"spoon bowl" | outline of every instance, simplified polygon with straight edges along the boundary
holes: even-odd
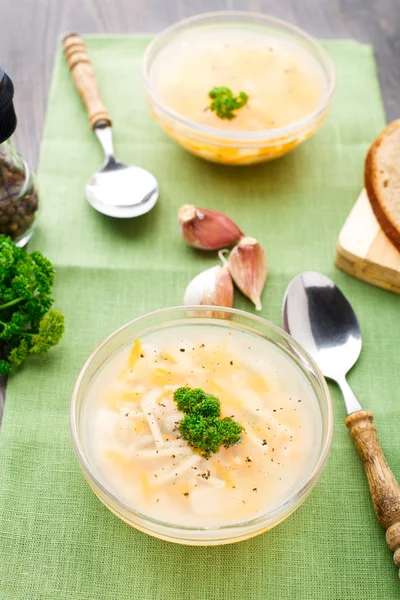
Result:
[[[298,341],[302,344],[315,360],[326,377],[335,380],[346,374],[355,364],[360,354],[362,346],[362,340],[360,328],[357,318],[349,302],[334,282],[324,275],[316,272],[304,272],[293,279],[286,290],[283,308],[283,326]]]
[[[158,198],[158,183],[154,176],[149,172],[139,167],[127,165],[117,160],[114,156],[111,134],[111,127],[107,126],[103,127],[98,126],[93,129],[103,148],[106,157],[105,162],[101,169],[93,174],[86,186],[86,198],[93,208],[106,215],[119,218],[132,218],[146,213],[153,208]]]
[[[323,274],[316,272],[304,272],[293,279],[288,286],[284,297],[282,318],[284,329],[290,333],[310,354],[318,365],[324,376],[336,381],[343,393],[348,414],[363,409],[346,381],[346,375],[356,362],[360,354],[362,346],[361,332],[357,318],[350,304],[334,282]]]

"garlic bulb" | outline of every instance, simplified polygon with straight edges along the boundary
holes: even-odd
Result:
[[[264,251],[262,247],[255,238],[247,237],[243,237],[237,245],[233,249],[229,257],[229,269],[232,277],[235,283],[242,293],[252,300],[255,305],[256,310],[261,310],[262,307],[260,298],[266,281],[267,273],[267,259]]]
[[[202,209],[190,204],[185,204],[179,209],[178,216],[178,221],[181,231],[182,236],[187,244],[196,248],[207,250],[217,250],[233,244],[239,240],[243,235],[239,228],[229,217],[222,213],[206,209]]]
[[[233,295],[234,293],[232,279],[228,267],[224,266],[214,266],[200,273],[189,283],[184,296],[184,305],[203,305],[233,307]]]

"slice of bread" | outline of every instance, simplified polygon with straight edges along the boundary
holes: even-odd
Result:
[[[400,119],[388,125],[373,143],[366,157],[364,178],[366,190],[373,210],[377,219],[386,235],[400,252]]]

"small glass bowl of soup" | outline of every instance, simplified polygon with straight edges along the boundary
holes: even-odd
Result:
[[[174,140],[190,152],[210,161],[232,165],[245,165],[271,160],[284,155],[314,134],[326,118],[335,85],[335,72],[333,62],[321,44],[299,28],[278,19],[261,14],[229,11],[204,14],[181,21],[156,36],[147,48],[143,60],[143,71],[145,91],[152,116]],[[227,87],[236,98],[243,91],[248,97],[247,105],[233,112],[232,119],[220,118],[210,107],[209,92],[216,87]]]
[[[332,440],[333,420],[331,401],[325,380],[310,356],[285,332],[263,319],[235,309],[218,309],[217,317],[210,317],[210,307],[179,307],[158,311],[132,321],[108,337],[90,356],[79,375],[72,394],[70,420],[73,445],[84,475],[95,494],[113,513],[130,525],[148,534],[168,541],[191,545],[215,545],[241,541],[264,532],[284,520],[302,503],[317,481],[327,460]],[[200,388],[220,400],[221,418],[230,417],[240,423],[243,428],[240,441],[206,458],[180,436],[179,424],[184,415],[177,408],[173,393],[180,387]]]

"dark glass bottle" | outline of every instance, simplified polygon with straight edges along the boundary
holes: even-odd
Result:
[[[26,245],[32,234],[32,228],[38,206],[38,197],[33,174],[25,160],[16,152],[11,141],[11,136],[15,130],[17,121],[13,104],[14,87],[11,80],[0,66],[0,234],[10,236],[19,247]]]

